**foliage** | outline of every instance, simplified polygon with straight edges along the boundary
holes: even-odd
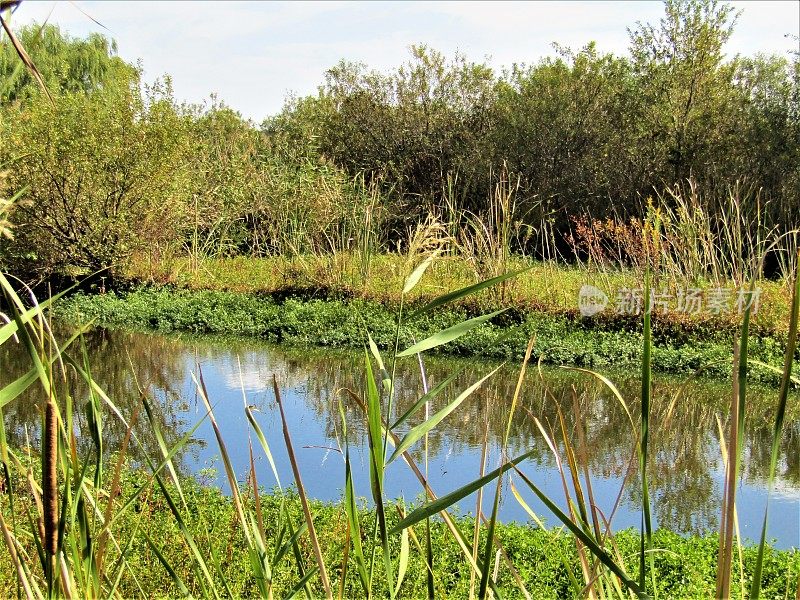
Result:
[[[91,34],[85,39],[71,37],[56,25],[48,24],[42,26],[31,24],[21,28],[17,35],[19,40],[40,72],[47,89],[54,93],[87,93],[99,90],[109,82],[118,79],[126,80],[135,75],[135,69],[116,55],[117,49],[116,43],[101,34]],[[5,38],[0,46],[0,79],[3,83],[0,93],[0,104],[26,104],[38,96],[39,90],[31,73],[23,66],[11,44]]]
[[[350,301],[291,298],[285,300],[228,292],[173,290],[165,288],[141,288],[127,293],[95,295],[73,295],[61,302],[56,309],[61,318],[73,323],[93,321],[100,325],[132,328],[141,330],[178,331],[255,336],[274,342],[299,346],[358,348],[362,343],[361,328],[366,325],[379,348],[390,349],[395,341],[394,307],[367,300]],[[528,339],[535,334],[532,358],[551,364],[568,364],[592,368],[613,366],[624,367],[636,364],[643,335],[626,320],[584,322],[564,316],[531,312],[505,321],[498,317],[446,346],[444,351],[456,355],[518,360],[523,357]],[[655,321],[653,364],[655,370],[672,373],[693,373],[700,368],[706,376],[728,377],[732,332],[701,329],[693,334],[667,319]],[[471,308],[458,306],[433,313],[404,328],[400,334],[400,343],[410,344],[412,339],[424,339],[436,331],[456,325],[474,314]],[[752,335],[751,352],[753,357],[770,364],[780,363],[783,341],[773,335]],[[752,379],[775,382],[773,374],[759,370],[752,373]]]
[[[15,214],[18,231],[16,242],[5,249],[6,263],[24,273],[36,273],[43,276],[72,267],[92,271],[120,263],[134,250],[156,243],[165,236],[174,236],[176,226],[176,193],[182,181],[182,175],[176,164],[183,150],[180,135],[181,121],[171,108],[171,93],[168,85],[150,88],[146,97],[140,95],[138,77],[119,82],[108,82],[88,96],[81,92],[67,92],[55,97],[54,104],[41,94],[31,100],[21,112],[9,107],[2,113],[3,161],[14,165],[7,181],[12,190],[26,190],[24,204],[20,204]]]
[[[500,71],[457,54],[450,58],[426,46],[412,46],[408,62],[386,73],[343,61],[330,68],[316,95],[289,98],[283,110],[256,127],[215,97],[203,106],[178,105],[172,100],[167,79],[142,95],[138,70],[117,57],[113,42],[99,35],[76,40],[53,26],[23,28],[20,33],[55,100],[50,109],[5,38],[2,42],[0,71],[6,74],[0,106],[1,163],[19,163],[8,183],[12,196],[26,189],[31,208],[17,220],[32,232],[17,247],[4,246],[3,256],[21,275],[43,277],[55,272],[113,266],[117,273],[132,250],[139,248],[154,267],[177,256],[190,256],[195,273],[204,257],[358,253],[361,273],[369,274],[371,255],[408,247],[418,222],[435,217],[455,242],[447,252],[463,254],[480,278],[501,271],[509,253],[573,260],[587,256],[574,246],[576,220],[613,220],[617,227],[649,219],[651,196],[658,211],[678,217],[689,208],[676,233],[683,252],[695,246],[699,229],[707,240],[762,239],[765,231],[778,244],[759,245],[767,275],[792,273],[800,219],[799,55],[726,58],[725,49],[737,16],[729,6],[712,0],[669,0],[659,24],[636,23],[630,30],[629,53],[619,56],[599,52],[592,42],[577,50],[556,46],[555,56]],[[688,272],[700,278],[704,257],[696,257]],[[735,196],[740,215],[731,218],[731,197]],[[733,277],[739,273],[719,273],[715,264],[712,278]],[[720,247],[723,256],[739,250]]]
[[[510,556],[515,559],[531,594],[537,598],[559,598],[570,592],[566,564],[575,566],[577,557],[574,545],[566,535],[554,537],[547,531],[520,522],[497,525],[497,534]],[[189,524],[195,538],[219,555],[228,557],[223,572],[234,595],[251,595],[254,585],[242,540],[230,531],[229,524],[236,518],[231,500],[215,488],[201,486],[186,479],[182,485],[187,504],[196,514],[203,513],[203,520],[192,519]],[[663,529],[654,533],[654,543],[666,552],[659,553],[656,562],[659,596],[707,596],[713,592],[713,566],[717,545],[714,536],[684,538]],[[148,576],[135,579],[126,574],[119,584],[122,597],[147,596],[174,596],[180,593],[166,571],[151,566],[158,560],[145,541],[137,536],[127,558],[133,574],[147,568]],[[436,579],[442,582],[440,593],[449,597],[463,597],[469,594],[469,578],[456,545],[441,522],[434,520],[432,524],[432,539],[437,548]],[[118,526],[121,540],[134,532],[138,515],[145,515],[138,528],[154,540],[174,539],[180,534],[165,503],[156,497],[140,502],[137,513],[121,520]],[[334,565],[343,551],[342,505],[313,502],[313,508],[326,557]],[[770,550],[765,582],[764,597],[783,596],[789,574],[800,569],[796,552]],[[424,560],[421,554],[413,552],[399,598],[415,598],[425,594]],[[296,574],[292,562],[287,558],[275,566],[275,596],[281,597],[292,588]],[[181,559],[185,548],[182,544],[165,544],[161,549],[170,563],[176,565],[183,580],[191,582],[193,573]],[[121,498],[129,497],[138,487],[147,483],[147,473],[127,466],[123,472]],[[5,553],[0,559],[0,596],[9,597],[16,593],[13,571]],[[264,520],[271,523],[277,518],[281,505],[280,491],[261,495]],[[635,552],[639,535],[631,530],[615,534],[625,554]],[[359,597],[362,592],[354,569],[349,569],[345,581],[345,597]],[[300,508],[296,493],[287,493],[289,512],[300,519]],[[367,528],[371,527],[374,514],[359,503],[359,517]],[[516,594],[507,574],[497,583],[511,598]],[[755,548],[745,548],[745,565],[749,572],[754,562]],[[471,517],[458,518],[459,528],[468,532],[475,524]],[[333,583],[338,586],[340,573],[336,569]]]

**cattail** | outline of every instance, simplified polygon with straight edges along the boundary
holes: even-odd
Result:
[[[57,549],[58,525],[58,503],[57,458],[58,447],[57,430],[57,413],[55,403],[52,399],[47,402],[45,409],[45,419],[43,455],[42,492],[44,529],[44,548],[50,557],[55,556]]]

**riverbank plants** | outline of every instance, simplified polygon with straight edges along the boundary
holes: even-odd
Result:
[[[383,73],[346,61],[331,65],[316,94],[288,99],[282,111],[256,125],[216,98],[193,106],[174,97],[169,76],[147,82],[141,66],[122,60],[113,41],[99,33],[77,38],[53,25],[20,27],[12,41],[12,16],[17,0],[2,3],[6,27],[0,35],[0,164],[13,168],[6,179],[12,196],[23,191],[32,203],[17,210],[18,242],[0,245],[2,264],[29,282],[85,275],[103,267],[119,278],[136,261],[152,270],[168,269],[172,261],[187,263],[192,274],[202,273],[206,259],[282,257],[304,277],[312,274],[323,283],[337,277],[357,292],[370,279],[371,256],[407,251],[417,224],[433,214],[460,246],[452,251],[479,280],[505,272],[515,256],[584,263],[595,269],[641,267],[642,233],[658,213],[662,267],[681,285],[739,280],[753,252],[767,254],[767,275],[790,279],[798,237],[798,55],[726,58],[724,48],[736,19],[732,6],[707,0],[667,1],[659,24],[632,23],[627,55],[603,54],[591,43],[577,51],[559,46],[554,56],[503,71],[459,55],[448,57],[425,45],[412,46],[408,62]],[[20,61],[17,49],[27,47],[27,62]]]
[[[654,339],[652,304],[654,280],[664,272],[660,214],[642,228],[642,301],[639,419],[611,380],[595,370],[580,371],[608,387],[630,418],[631,467],[622,488],[635,485],[642,515],[639,532],[614,532],[613,513],[605,515],[597,507],[586,455],[580,411],[575,403],[577,428],[568,432],[562,413],[557,423],[544,423],[530,415],[555,459],[563,485],[564,503],[546,495],[525,468],[534,451],[507,456],[512,417],[518,408],[539,332],[534,326],[520,365],[518,383],[510,399],[497,467],[481,462],[477,479],[445,494],[409,451],[419,448],[497,369],[453,394],[448,380],[428,382],[424,358],[430,351],[462,341],[485,325],[510,314],[504,307],[461,316],[456,322],[436,323],[436,311],[505,285],[526,272],[495,268],[507,265],[511,192],[507,189],[493,222],[493,276],[413,304],[409,297],[441,255],[441,248],[418,244],[401,276],[396,317],[387,328],[388,340],[379,347],[365,318],[356,327],[363,349],[363,386],[338,391],[344,500],[340,506],[323,507],[307,496],[276,380],[273,391],[283,426],[282,437],[292,469],[295,493],[286,493],[274,463],[273,454],[242,384],[244,412],[248,421],[248,473],[236,473],[199,365],[192,376],[203,407],[201,419],[176,444],[168,445],[153,414],[151,390],[139,388],[141,405],[125,415],[92,376],[92,361],[79,328],[65,338],[54,333],[50,309],[61,294],[39,303],[27,285],[0,274],[5,322],[0,328],[0,344],[21,344],[30,363],[25,373],[0,389],[0,462],[2,466],[0,528],[17,598],[119,597],[151,593],[214,598],[250,595],[265,597],[380,597],[463,595],[480,598],[509,595],[531,598],[541,592],[581,597],[653,597],[683,592],[686,582],[700,593],[727,599],[735,593],[800,595],[797,553],[776,554],[767,545],[768,511],[757,548],[745,550],[737,533],[736,498],[740,478],[750,365],[775,372],[779,378],[768,480],[772,492],[786,408],[798,381],[793,375],[800,305],[800,275],[792,274],[782,367],[752,359],[751,306],[744,309],[732,360],[730,413],[720,420],[721,451],[727,465],[717,543],[678,540],[653,529],[648,479],[658,455],[650,445]],[[180,478],[173,459],[206,420],[213,429],[231,496],[203,489]],[[517,541],[515,528],[498,523],[498,508],[507,486],[535,522],[542,522],[526,500],[533,493],[554,516],[562,529],[540,527]],[[366,418],[369,453],[369,509],[360,506],[347,443],[348,407]],[[28,447],[12,448],[7,441],[3,408],[35,390],[42,423]],[[424,392],[405,413],[397,415],[395,372],[399,360],[417,361]],[[423,499],[412,504],[385,496],[388,464],[403,461],[418,479]],[[726,276],[753,292],[760,270],[755,255],[745,257],[749,270],[738,270],[733,263],[718,263]],[[492,508],[485,513],[479,500],[472,522],[454,517],[454,506],[475,493],[485,495]],[[277,491],[265,496],[255,465],[257,455],[267,459]],[[124,428],[125,437],[112,454],[106,446],[103,427],[112,419]],[[763,258],[765,250],[757,227],[755,240],[732,236],[725,248],[750,248]],[[656,77],[660,72],[640,53],[633,67]],[[642,26],[633,37],[641,51],[655,31]],[[151,589],[153,565],[158,564],[165,591]],[[522,548],[531,538],[546,546],[548,555]],[[235,576],[229,569],[234,553],[245,567]],[[432,415],[430,402],[442,395],[448,401]],[[728,11],[712,9],[708,17],[724,22]],[[667,14],[677,23],[684,23],[670,3]],[[77,396],[75,381],[81,381],[88,392]],[[302,226],[303,218],[290,216],[291,227]],[[423,66],[432,66],[423,52],[417,50]],[[339,544],[324,545],[334,531]],[[456,578],[447,568],[457,564],[460,572]],[[541,578],[545,569],[562,577]],[[413,327],[427,321],[429,329]]]
[[[398,360],[415,360],[425,380],[425,353],[464,337],[501,313],[503,309],[463,320],[403,345],[403,328],[444,306],[515,276],[513,272],[441,296],[420,307],[401,303],[389,351],[381,351],[367,330],[364,339],[364,388],[344,390],[340,398],[342,432],[348,427],[347,408],[362,411],[368,426],[370,491],[354,489],[347,445],[342,446],[344,498],[338,514],[345,539],[341,555],[331,561],[315,512],[320,507],[306,495],[277,386],[273,389],[284,424],[283,437],[293,469],[296,498],[264,496],[254,465],[258,453],[273,465],[274,484],[282,486],[272,462],[270,444],[245,398],[243,408],[250,424],[250,472],[236,474],[214,417],[214,400],[208,395],[200,368],[195,373],[196,386],[217,439],[231,495],[224,503],[231,515],[228,532],[249,566],[245,590],[262,596],[321,595],[404,596],[412,573],[426,581],[418,593],[439,597],[447,579],[432,548],[434,537],[446,535],[471,577],[470,590],[478,597],[507,594],[531,596],[529,563],[508,549],[496,511],[507,488],[538,523],[543,518],[532,511],[526,496],[532,494],[547,506],[563,529],[540,529],[556,545],[566,537],[576,546],[562,559],[567,593],[576,597],[649,596],[663,589],[662,552],[649,515],[647,473],[651,467],[649,396],[651,377],[652,329],[649,313],[644,318],[640,422],[631,417],[631,482],[638,479],[643,517],[637,552],[623,552],[625,537],[613,531],[613,513],[605,516],[596,506],[580,425],[572,433],[561,423],[542,423],[530,414],[555,457],[564,485],[564,502],[547,496],[524,470],[528,452],[511,458],[502,450],[497,468],[480,467],[476,481],[441,495],[434,490],[435,482],[410,454],[493,373],[456,393],[447,388],[448,380],[426,383],[423,395],[401,416],[393,408],[395,367]],[[121,582],[136,582],[141,576],[134,565],[134,541],[144,544],[164,569],[175,593],[214,597],[233,595],[223,556],[200,534],[207,524],[202,504],[190,509],[188,487],[178,477],[172,460],[200,424],[196,425],[174,446],[168,448],[152,415],[148,390],[141,390],[142,410],[124,416],[91,376],[91,358],[81,346],[80,331],[62,341],[53,336],[46,313],[52,301],[40,304],[23,301],[7,278],[1,279],[10,321],[0,329],[0,341],[25,345],[31,364],[29,372],[0,390],[3,407],[31,386],[40,386],[42,422],[39,451],[11,449],[0,428],[5,491],[0,525],[18,584],[18,593],[26,597],[118,596]],[[749,354],[749,325],[746,313],[735,361],[729,432],[722,449],[728,465],[717,558],[709,569],[719,574],[715,592],[719,598],[749,587],[755,596],[774,559],[766,543],[766,524],[757,550],[738,551],[750,559],[736,568],[735,495],[740,467],[740,443],[744,422]],[[783,369],[773,366],[780,378],[769,481],[775,480],[775,445],[780,440],[783,416],[795,383],[792,373],[799,293],[796,279]],[[401,459],[416,475],[426,502],[411,505],[384,497],[386,465]],[[157,503],[178,533],[181,559],[151,535],[143,503]],[[142,483],[129,490],[123,484],[128,456],[145,447],[133,423],[139,418],[147,425],[146,434],[155,438],[157,451],[137,455]],[[454,505],[480,490],[492,504],[488,514],[479,507],[470,531],[451,511]],[[128,432],[113,458],[103,448],[103,421],[118,418]],[[401,300],[417,286],[437,257],[435,252],[418,256],[402,290]],[[535,341],[531,340],[521,363],[519,385],[509,401],[508,418],[516,411]],[[587,369],[586,376],[603,381],[631,416],[629,403],[605,376]],[[276,591],[276,575],[289,560],[293,584]],[[797,587],[797,575],[788,566],[780,587],[790,595]],[[87,398],[72,397],[70,383],[76,376],[89,386]],[[427,406],[441,393],[453,396],[433,415]],[[367,514],[357,499],[365,491],[371,498]],[[424,567],[409,571],[413,553]],[[278,503],[266,519],[265,504]],[[347,572],[358,588],[346,588]],[[131,529],[119,535],[122,522]]]
[[[368,329],[379,348],[386,350],[393,347],[396,307],[372,300],[352,299],[321,299],[256,295],[229,292],[177,290],[167,287],[151,287],[117,293],[72,295],[57,304],[53,312],[62,321],[75,324],[91,321],[98,325],[140,331],[245,336],[296,347],[360,348],[363,343],[363,327]],[[531,310],[509,309],[448,344],[431,351],[450,355],[480,357],[495,360],[522,361],[529,338],[534,335],[533,361],[556,365],[566,364],[593,369],[625,369],[637,365],[643,340],[642,324],[635,316],[583,319],[572,315]],[[652,368],[661,373],[690,374],[701,371],[704,376],[720,379],[728,378],[735,325],[716,322],[687,323],[656,314],[653,319]],[[400,339],[404,345],[481,314],[481,308],[487,305],[492,313],[498,305],[495,300],[471,302],[465,298],[433,311],[404,327]],[[787,333],[753,326],[750,343],[751,355],[760,361],[775,364],[781,361]],[[752,379],[767,383],[778,381],[777,375],[762,369],[751,372]],[[424,305],[416,300],[414,307]]]

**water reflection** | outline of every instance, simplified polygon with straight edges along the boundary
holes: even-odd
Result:
[[[325,499],[339,498],[343,478],[337,449],[342,443],[338,407],[341,400],[348,423],[348,441],[362,465],[355,478],[360,493],[368,496],[365,425],[361,411],[343,389],[363,390],[364,359],[362,352],[298,351],[245,340],[168,337],[97,329],[86,335],[85,342],[94,376],[125,415],[131,415],[143,390],[156,401],[154,414],[168,444],[175,442],[203,415],[190,375],[200,366],[240,477],[245,475],[248,463],[242,387],[248,404],[255,406],[277,460],[284,485],[291,482],[271,388],[274,374],[285,397],[291,427],[311,493]],[[556,369],[540,371],[532,366],[526,376],[519,408],[513,416],[509,454],[537,451],[524,470],[534,472],[545,491],[563,498],[555,462],[531,416],[536,416],[561,444],[560,410],[569,439],[578,444],[578,423],[583,426],[584,445],[575,449],[588,462],[597,503],[605,515],[611,512],[624,477],[632,469],[615,522],[616,526],[636,526],[639,522],[636,464],[631,459],[639,408],[636,399],[640,384],[637,377],[621,373],[611,375],[629,405],[630,415],[604,385],[583,373]],[[659,525],[680,532],[701,532],[718,525],[722,475],[717,414],[726,428],[730,392],[723,382],[680,381],[657,377],[653,397],[651,436],[654,514]],[[429,438],[431,480],[436,491],[446,492],[474,478],[478,473],[481,448],[487,428],[491,460],[496,463],[518,374],[517,365],[507,365],[443,422]],[[742,486],[739,509],[744,534],[755,539],[762,519],[776,391],[754,388],[749,394]],[[779,478],[770,531],[782,546],[798,545],[798,500],[800,492],[800,425],[796,392],[791,400],[780,451]],[[459,371],[447,393],[441,395],[431,410],[436,410],[497,365],[486,362],[428,358],[425,367],[431,386]],[[35,438],[39,417],[36,398],[31,393],[5,408],[6,427],[13,444],[23,444],[27,435]],[[218,451],[206,423],[178,461],[182,473],[194,473],[215,463]],[[398,364],[397,398],[392,419],[404,413],[422,395],[422,385],[415,359]],[[387,480],[387,494],[414,498],[420,489],[404,465],[396,464]],[[5,380],[21,375],[25,366],[12,344],[0,347]],[[118,420],[106,418],[104,432],[107,448],[115,448],[126,432]],[[503,504],[503,519],[526,518],[510,496]],[[86,388],[74,376],[69,385],[75,399],[86,401]],[[142,423],[138,432],[152,457],[159,451]],[[258,479],[271,485],[270,470],[261,463]],[[423,420],[421,410],[404,425],[404,431]],[[422,464],[422,450],[416,447],[411,454]]]

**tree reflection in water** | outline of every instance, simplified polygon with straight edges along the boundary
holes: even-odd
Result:
[[[201,417],[188,375],[198,363],[211,366],[224,376],[227,389],[239,390],[241,379],[250,401],[266,413],[274,409],[270,380],[275,373],[281,388],[302,395],[305,408],[322,424],[324,435],[318,445],[335,445],[339,432],[338,402],[342,401],[348,423],[348,441],[354,447],[366,445],[366,430],[361,411],[342,389],[361,390],[364,368],[363,353],[288,349],[250,340],[149,335],[94,329],[84,337],[94,377],[125,415],[131,415],[143,389],[154,399],[154,415],[168,444],[174,443]],[[730,389],[724,382],[692,381],[656,377],[651,418],[651,488],[658,525],[682,532],[698,532],[717,525],[720,499],[718,476],[721,468],[716,414],[726,423]],[[539,451],[531,460],[542,468],[555,469],[555,463],[530,415],[558,432],[558,408],[563,414],[571,441],[576,444],[576,411],[585,429],[586,459],[594,479],[623,478],[631,465],[631,454],[636,435],[625,409],[601,383],[584,374],[560,369],[532,369],[527,373],[520,408],[513,417],[509,453],[515,455],[534,448]],[[518,374],[518,365],[506,365],[438,427],[429,438],[430,455],[479,455],[487,421],[490,446],[499,447]],[[744,480],[765,485],[764,478],[768,470],[775,391],[751,387],[747,398],[749,408],[743,467]],[[482,361],[429,357],[425,365],[430,386],[459,371],[447,394],[441,394],[431,408],[435,411],[496,366]],[[780,454],[779,485],[795,490],[800,486],[800,424],[796,396],[789,408]],[[10,442],[21,446],[28,435],[37,438],[39,418],[36,399],[29,392],[4,409]],[[423,393],[416,360],[399,363],[394,419],[405,412]],[[629,406],[634,422],[638,423],[640,383],[635,376],[605,373],[615,382]],[[4,383],[20,376],[25,365],[13,343],[0,346]],[[126,432],[118,420],[106,417],[104,429],[106,448],[115,449]],[[199,436],[176,461],[182,473],[190,472],[193,460],[206,442]],[[636,460],[624,500],[632,511],[637,509]],[[139,435],[151,457],[158,454],[157,445],[140,422]],[[69,383],[74,399],[86,402],[87,388],[73,376]],[[422,421],[424,411],[419,411],[404,426],[405,430]],[[411,455],[422,461],[421,450],[415,447]]]

